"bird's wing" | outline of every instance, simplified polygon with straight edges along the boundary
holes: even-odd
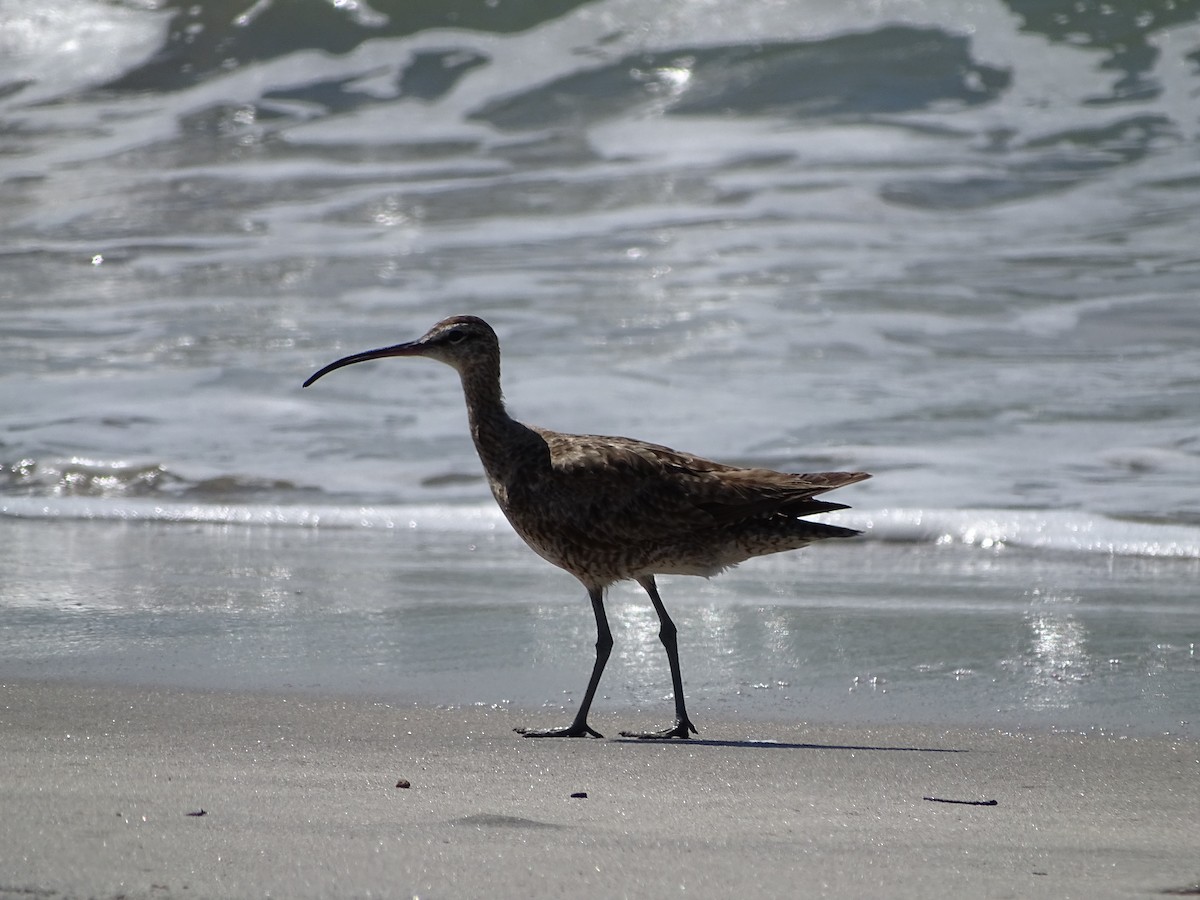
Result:
[[[627,438],[542,432],[550,451],[553,477],[545,482],[545,496],[538,499],[544,511],[553,511],[554,519],[587,530],[594,541],[609,533],[623,540],[656,540],[749,518],[780,513],[797,517],[844,506],[813,499],[814,495],[869,477],[860,473],[787,474],[765,469],[748,469],[722,464],[659,445]]]

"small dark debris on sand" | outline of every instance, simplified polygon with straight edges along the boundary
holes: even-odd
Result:
[[[929,796],[922,798],[927,801],[951,804],[977,806],[998,806],[998,801],[994,799],[986,800],[971,800],[951,799]]]

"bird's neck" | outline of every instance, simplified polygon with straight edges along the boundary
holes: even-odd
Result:
[[[508,414],[500,387],[499,369],[498,365],[493,369],[485,372],[477,371],[461,373],[471,434],[484,469],[492,481],[507,481],[511,476],[514,465],[531,458],[524,445],[540,440],[536,434]]]

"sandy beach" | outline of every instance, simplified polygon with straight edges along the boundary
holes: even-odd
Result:
[[[512,733],[514,725],[549,721],[546,714],[482,708],[404,708],[367,700],[12,681],[0,686],[0,897],[544,897],[574,894],[601,897],[1122,897],[1200,893],[1200,746],[1189,740],[908,727],[873,728],[704,721],[702,740],[665,744],[620,740],[527,740]],[[598,714],[592,723],[607,734],[654,723]]]

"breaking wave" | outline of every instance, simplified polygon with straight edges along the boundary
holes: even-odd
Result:
[[[1200,559],[1200,526],[1124,520],[1078,511],[890,508],[846,511],[829,515],[826,520],[863,530],[866,541],[935,545],[962,545],[994,550],[1010,547],[1038,551],[1171,559]],[[508,528],[499,510],[490,504],[367,505],[239,504],[167,502],[138,498],[67,497],[11,497],[0,500],[0,517],[28,519],[117,521],[312,528],[349,528],[476,533]]]

